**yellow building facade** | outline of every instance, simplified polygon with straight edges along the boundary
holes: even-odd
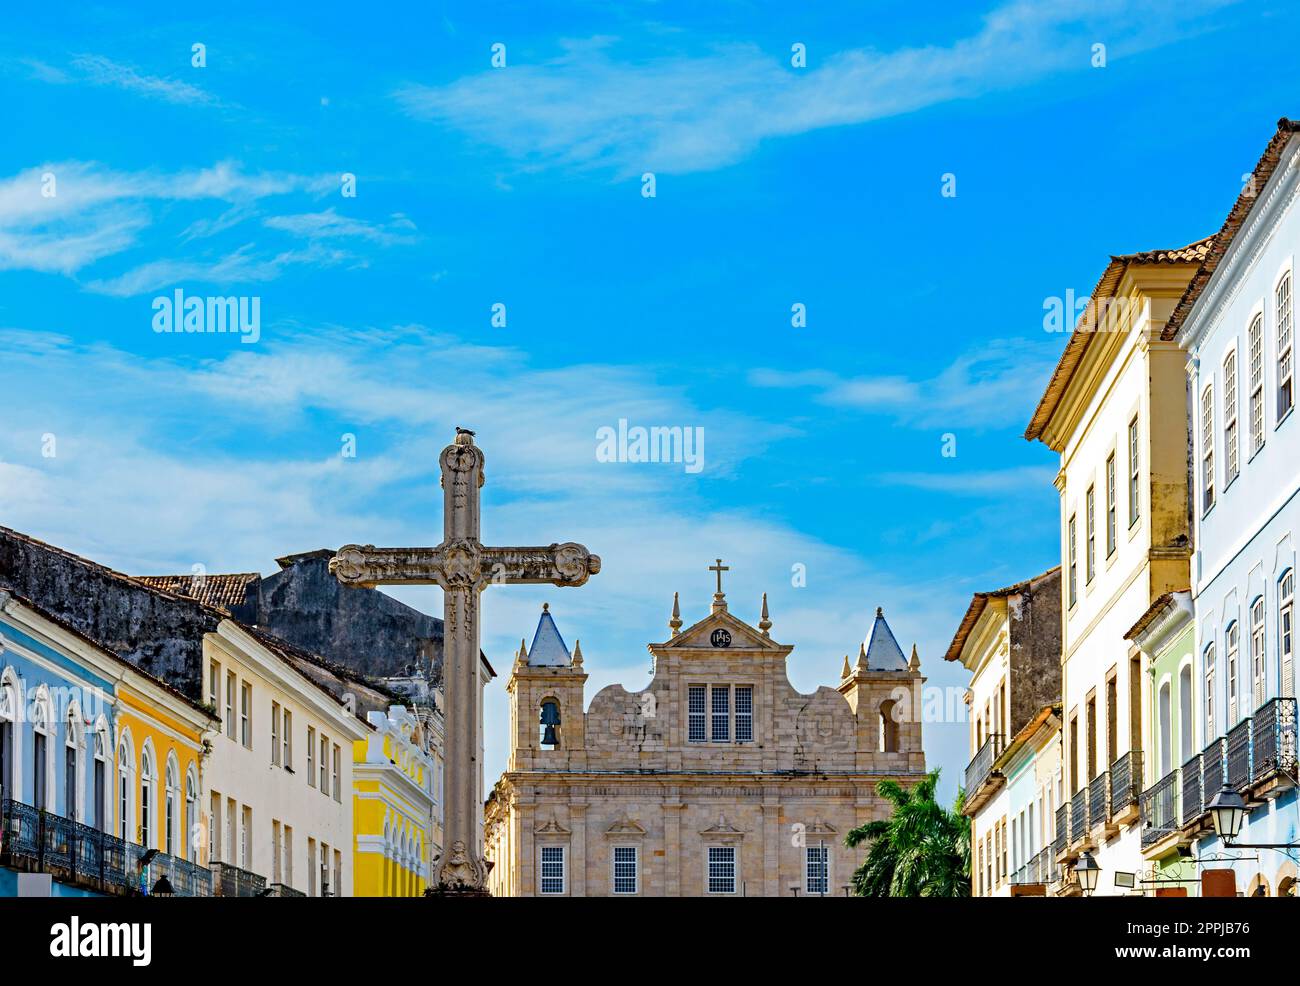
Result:
[[[404,706],[394,705],[385,712],[369,712],[366,719],[372,731],[368,738],[354,742],[353,788],[354,822],[354,895],[370,897],[412,897],[422,895],[428,885],[430,867],[436,847],[436,780],[434,745],[426,724]]]

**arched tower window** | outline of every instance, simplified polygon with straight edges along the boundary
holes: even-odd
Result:
[[[898,724],[895,718],[895,701],[891,699],[883,702],[880,707],[879,737],[880,741],[880,752],[899,752]]]
[[[540,743],[543,749],[552,750],[560,748],[560,738],[559,731],[561,724],[561,718],[558,703],[552,699],[548,699],[542,702],[539,715]]]

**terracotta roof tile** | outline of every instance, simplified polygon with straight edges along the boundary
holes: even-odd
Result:
[[[198,576],[192,575],[136,576],[136,579],[154,588],[189,597],[207,605],[229,612],[232,607],[244,604],[247,599],[248,588],[260,582],[261,573],[242,573]]]

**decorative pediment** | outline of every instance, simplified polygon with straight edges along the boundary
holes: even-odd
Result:
[[[783,647],[763,635],[760,630],[747,624],[725,611],[711,612],[707,617],[676,635],[662,646],[666,649],[751,650],[779,650]]]
[[[720,813],[717,821],[714,825],[700,831],[700,835],[712,841],[726,842],[743,838],[745,833],[731,825],[726,819],[725,814]]]
[[[571,831],[556,820],[553,814],[548,822],[535,828],[535,834],[542,835],[570,835]]]
[[[621,819],[617,821],[606,830],[606,836],[623,838],[634,837],[643,837],[647,831],[637,822],[631,819],[625,814]]]
[[[815,822],[811,825],[806,827],[804,831],[805,835],[834,837],[838,832],[834,827],[817,818]]]

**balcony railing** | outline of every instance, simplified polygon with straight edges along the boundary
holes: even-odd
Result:
[[[1227,773],[1226,738],[1218,737],[1202,753],[1202,793],[1206,805],[1226,783]]]
[[[1003,748],[1003,738],[1001,734],[991,734],[980,748],[967,766],[965,777],[968,799],[973,798],[993,771],[993,763],[1001,753]]]
[[[1249,785],[1252,779],[1251,756],[1251,735],[1252,719],[1248,717],[1240,722],[1227,734],[1227,784],[1238,791],[1244,791]]]
[[[1133,750],[1121,757],[1112,764],[1110,771],[1111,795],[1111,815],[1116,816],[1122,815],[1125,810],[1138,805],[1143,785],[1143,755],[1141,750]]]
[[[1068,806],[1063,804],[1058,807],[1055,814],[1055,837],[1052,847],[1055,854],[1060,854],[1064,852],[1069,844],[1068,821]]]
[[[1141,840],[1144,847],[1156,843],[1178,829],[1178,791],[1181,773],[1176,768],[1141,795],[1141,807],[1143,823]]]
[[[1182,797],[1180,822],[1184,827],[1194,823],[1204,814],[1206,802],[1202,785],[1202,770],[1203,754],[1196,754],[1181,767],[1181,793]]]
[[[266,879],[262,876],[226,863],[216,862],[212,866],[214,892],[217,896],[228,897],[254,897],[261,896],[266,888]]]
[[[267,896],[278,897],[306,897],[305,893],[282,883],[271,883],[269,887],[270,892]]]
[[[1082,841],[1086,837],[1088,829],[1087,803],[1088,799],[1088,792],[1086,788],[1076,793],[1070,803],[1070,840],[1072,844]]]
[[[92,827],[13,800],[4,800],[0,805],[0,855],[42,872],[52,871],[75,884],[108,893],[133,893],[141,890],[139,861],[145,850]],[[162,875],[167,875],[177,896],[210,896],[211,876],[205,867],[159,852],[150,863],[148,879],[155,882]]]
[[[1292,697],[1280,697],[1267,702],[1257,710],[1253,718],[1252,737],[1252,764],[1251,783],[1261,783],[1280,772],[1294,776],[1297,763],[1297,700]]]
[[[1088,803],[1089,825],[1093,827],[1104,824],[1109,821],[1110,816],[1109,807],[1109,772],[1102,772],[1089,783],[1088,790]]]

